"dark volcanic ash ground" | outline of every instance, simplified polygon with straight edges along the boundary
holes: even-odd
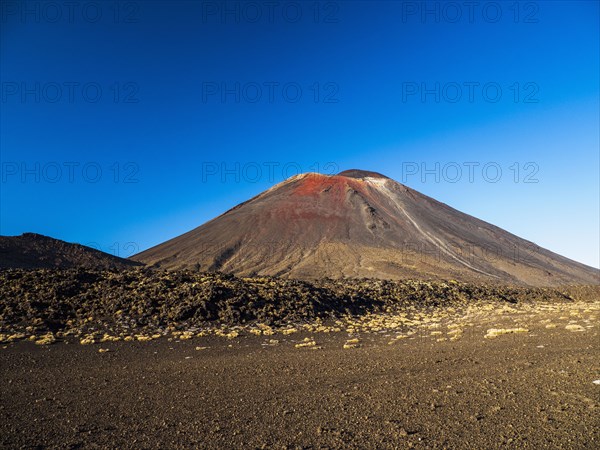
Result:
[[[72,270],[0,270],[0,448],[332,448],[491,448],[596,448],[600,439],[597,415],[599,386],[598,343],[599,286],[550,289],[465,284],[454,281],[323,280],[313,283],[272,278],[238,278],[223,274],[140,269],[119,271]]]
[[[61,343],[41,345],[26,341],[6,343],[0,346],[0,448],[142,448],[393,449],[415,448],[424,449],[596,449],[600,438],[598,423],[600,368],[598,361],[598,303],[570,302],[552,303],[480,303],[461,311],[442,308],[405,315],[366,315],[343,323],[347,328],[335,333],[325,324],[310,331],[298,326],[275,331],[263,327],[260,335],[204,336],[179,334],[143,342],[104,341],[81,346],[79,338],[69,336]]]

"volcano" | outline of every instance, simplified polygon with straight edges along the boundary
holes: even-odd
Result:
[[[600,271],[556,254],[488,223],[454,209],[376,172],[348,170],[331,176],[314,173],[300,174],[282,182],[197,228],[136,255],[131,258],[152,266],[170,269],[187,268],[209,271],[219,271],[244,276],[264,275],[303,279],[330,278],[438,279],[550,286],[569,284],[599,284]]]

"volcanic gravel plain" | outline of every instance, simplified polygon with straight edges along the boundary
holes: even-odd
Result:
[[[313,283],[267,278],[238,278],[226,275],[188,272],[8,270],[0,272],[0,442],[1,448],[582,448],[597,448],[600,440],[599,414],[600,378],[598,320],[600,305],[598,286],[551,289],[464,284],[453,280],[437,281],[325,280]],[[243,309],[251,297],[255,304]]]

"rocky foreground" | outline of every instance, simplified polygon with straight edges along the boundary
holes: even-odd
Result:
[[[84,343],[122,340],[149,340],[171,335],[191,337],[212,334],[233,337],[243,334],[270,335],[278,330],[337,331],[359,329],[370,331],[407,329],[419,322],[419,317],[424,314],[460,311],[481,304],[497,306],[519,304],[591,301],[600,299],[600,286],[589,286],[552,289],[465,284],[453,280],[445,281],[322,280],[314,283],[265,277],[242,278],[216,273],[203,273],[188,271],[158,271],[146,269],[119,271],[73,270],[0,270],[0,342],[28,339],[42,345],[51,343],[69,336],[76,336]]]
[[[326,324],[317,332],[295,326],[262,335],[170,335],[143,342],[107,341],[82,346],[77,336],[64,336],[60,344],[40,345],[27,341],[4,343],[0,348],[0,448],[181,448],[366,449],[430,448],[475,449],[576,449],[599,448],[600,430],[598,419],[600,384],[598,317],[600,302],[508,302],[478,303],[462,309],[440,308],[396,314],[368,314],[348,320],[341,332],[330,332]]]
[[[597,448],[600,438],[598,423],[600,372],[598,361],[600,294],[598,286],[549,289],[427,281],[325,280],[315,283],[269,278],[246,278],[186,271],[165,272],[140,269],[124,271],[64,270],[0,270],[0,448],[394,448]]]

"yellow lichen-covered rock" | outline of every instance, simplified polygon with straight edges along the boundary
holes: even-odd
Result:
[[[351,339],[347,340],[343,346],[344,349],[349,349],[356,348],[360,346],[360,342],[358,338],[353,338],[355,339]]]
[[[46,334],[39,337],[35,342],[36,345],[49,345],[55,342],[56,340],[54,335],[51,332]]]
[[[529,332],[529,330],[525,328],[519,328],[497,329],[493,328],[487,330],[487,334],[483,337],[490,339],[488,338],[494,338],[498,336],[506,334],[521,333],[525,333]]]
[[[105,333],[99,342],[116,342],[121,340],[121,337],[117,336],[113,336]]]
[[[390,345],[396,342],[396,341],[408,338],[408,336],[406,335],[395,335],[390,342],[387,343]]]
[[[230,332],[225,335],[228,339],[233,339],[239,336],[239,332],[235,330]]]
[[[182,333],[181,334],[179,337],[180,340],[188,340],[193,338],[194,336],[194,334],[193,333],[189,331],[186,331]],[[160,335],[159,336],[160,338]]]
[[[450,337],[450,341],[455,341],[459,340],[462,336],[463,334],[463,330],[460,328],[451,328],[447,333]]]
[[[296,348],[305,348],[312,347],[316,346],[316,342],[313,339],[306,337],[303,342],[296,344],[295,345]]]
[[[27,336],[23,333],[15,333],[6,337],[5,341],[7,342],[11,342],[23,339]]]

